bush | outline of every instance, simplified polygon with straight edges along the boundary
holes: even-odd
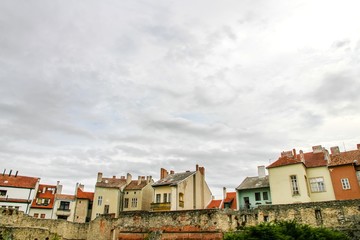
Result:
[[[349,237],[342,233],[338,231],[325,228],[321,227],[319,228],[311,227],[308,225],[300,224],[295,221],[277,221],[279,222],[264,223],[254,226],[245,227],[242,231],[225,233],[224,240],[336,240],[340,239],[345,240],[351,239]]]

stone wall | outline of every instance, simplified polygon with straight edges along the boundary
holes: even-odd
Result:
[[[294,220],[314,226],[323,226],[337,229],[351,233],[353,239],[360,239],[360,200],[351,200],[347,201],[335,201],[300,204],[276,205],[260,206],[256,209],[240,212],[229,210],[218,210],[214,209],[164,212],[147,212],[143,211],[123,212],[119,218],[114,218],[110,215],[99,217],[89,223],[74,223],[63,220],[51,220],[34,218],[12,209],[0,208],[0,239],[6,239],[9,235],[14,240],[18,239],[41,240],[108,240],[133,239],[222,239],[224,232],[240,229],[244,226],[255,225],[265,221],[284,220]]]

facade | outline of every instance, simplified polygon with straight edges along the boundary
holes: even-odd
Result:
[[[29,215],[34,217],[36,218],[40,218],[51,219],[53,215],[53,210],[55,201],[55,197],[56,193],[60,193],[61,191],[61,187],[59,187],[59,181],[57,185],[51,185],[39,184],[39,186],[34,200],[32,203],[30,210]]]
[[[339,147],[331,147],[331,160],[328,166],[332,181],[336,199],[339,200],[356,199],[360,199],[360,186],[359,188],[360,180],[360,144],[357,144],[357,149],[352,151],[342,152],[339,151]]]
[[[196,171],[189,171],[178,173],[170,170],[170,175],[167,170],[161,167],[160,175],[160,179],[151,186],[154,188],[154,198],[151,207],[151,211],[173,211],[178,210],[201,209],[205,209],[212,200],[211,192],[205,180],[205,168],[196,165]]]
[[[335,200],[335,196],[330,174],[327,167],[330,160],[330,156],[327,150],[319,145],[320,146],[314,146],[312,152],[304,153],[300,150],[300,154],[297,154],[295,148],[293,151],[283,152],[277,161],[268,166],[270,190],[273,204],[277,204],[300,203],[318,201],[326,201]]]
[[[124,188],[132,181],[132,176],[128,172],[127,177],[123,176],[121,178],[117,178],[114,176],[111,178],[104,178],[102,173],[98,173],[97,181],[95,187],[93,208],[92,209],[91,220],[95,219],[98,216],[104,214],[110,214],[117,218],[119,214],[123,209],[124,192]]]
[[[124,194],[123,211],[151,210],[150,209],[151,204],[153,197],[154,191],[151,185],[154,183],[151,176],[149,176],[145,178],[145,176],[140,176],[139,175],[138,180],[132,180],[124,189]]]
[[[14,208],[24,212],[24,213],[29,214],[31,205],[34,198],[38,189],[40,179],[35,177],[19,176],[17,171],[14,176],[11,171],[7,174],[5,174],[5,170],[0,177],[0,206],[8,208]]]
[[[84,185],[80,184],[77,184],[76,187],[75,199],[74,219],[73,221],[76,222],[80,223],[89,222],[91,218],[92,209],[93,205],[94,193],[92,192],[85,192],[84,189]]]
[[[267,205],[272,204],[271,194],[270,190],[269,177],[265,173],[265,166],[258,166],[258,176],[254,177],[246,177],[242,183],[236,188],[237,194],[237,199],[239,204],[237,209],[239,210],[250,209],[255,208],[260,205]]]
[[[52,217],[52,219],[61,219],[65,220],[70,221],[72,222],[74,219],[74,215],[76,202],[75,195],[61,194],[56,194],[55,197],[54,209]]]

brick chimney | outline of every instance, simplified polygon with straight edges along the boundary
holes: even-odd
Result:
[[[262,166],[258,166],[258,176],[259,178],[263,178],[266,177],[265,167],[263,164]]]
[[[321,145],[316,145],[318,146],[314,146],[312,147],[313,153],[319,153],[323,152],[323,149]]]
[[[204,177],[205,173],[205,168],[203,167],[199,167],[199,171]]]
[[[175,173],[174,170],[170,170],[170,174],[174,174]]]
[[[281,157],[286,157],[284,156],[291,158],[294,156],[293,153],[293,151],[284,151],[282,152],[281,153]]]
[[[332,155],[336,155],[340,154],[340,150],[338,146],[334,146],[330,148],[330,149]]]
[[[140,176],[138,176],[138,181],[137,185],[140,185],[142,180],[142,177]]]
[[[160,179],[161,179],[165,178],[168,174],[168,171],[166,169],[162,168],[160,170]]]
[[[357,150],[360,150],[360,144],[357,144]]]
[[[304,154],[302,150],[299,151],[300,157],[300,161],[303,163],[305,163],[305,159]]]
[[[61,186],[60,181],[57,181],[56,192],[57,194],[61,194],[62,192],[62,184]]]
[[[101,182],[102,181],[103,173],[99,172],[98,171],[97,182]]]

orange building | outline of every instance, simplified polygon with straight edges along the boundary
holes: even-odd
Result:
[[[333,185],[335,196],[337,200],[358,199],[360,198],[360,144],[357,144],[357,149],[345,152],[340,152],[338,147],[331,147],[331,160],[328,166],[330,173]]]

